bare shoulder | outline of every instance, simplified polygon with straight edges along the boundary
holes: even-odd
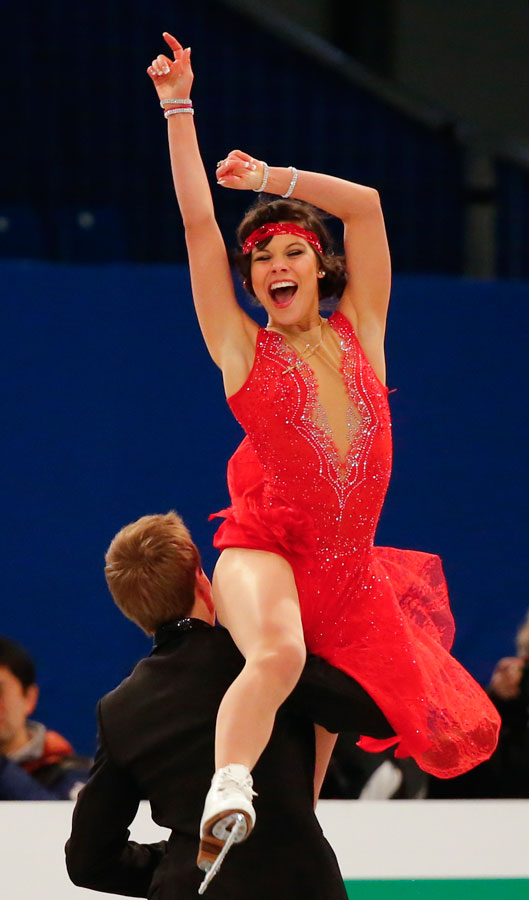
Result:
[[[240,390],[247,380],[253,367],[255,359],[257,338],[259,330],[258,324],[243,312],[243,326],[236,338],[228,335],[222,346],[221,367],[225,392],[227,398],[231,397]]]

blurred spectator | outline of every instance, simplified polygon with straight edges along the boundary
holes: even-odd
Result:
[[[47,730],[43,724],[28,719],[36,707],[39,691],[36,681],[35,666],[27,651],[15,642],[0,636],[0,800],[59,800],[74,799],[80,789],[87,780],[91,760],[74,755],[73,749],[67,740],[55,732]]]

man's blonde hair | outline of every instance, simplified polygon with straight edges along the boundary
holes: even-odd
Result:
[[[194,603],[197,566],[200,567],[200,555],[184,522],[173,510],[166,514],[144,516],[122,528],[113,539],[105,556],[105,575],[108,587],[116,604],[124,614],[149,634],[154,633],[162,623],[188,616]]]

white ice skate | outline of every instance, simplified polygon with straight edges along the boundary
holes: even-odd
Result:
[[[198,893],[203,894],[212,880],[218,872],[223,861],[233,844],[242,842],[250,833],[255,823],[255,815],[252,799],[255,794],[252,788],[253,783],[251,775],[247,767],[240,764],[232,764],[219,769],[214,775],[207,795],[200,827],[200,843],[197,864],[199,868],[207,873]]]

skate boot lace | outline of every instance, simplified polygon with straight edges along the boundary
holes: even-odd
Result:
[[[250,774],[248,774],[243,777],[238,777],[233,773],[228,770],[222,772],[218,778],[217,789],[220,792],[228,791],[235,788],[243,792],[249,801],[250,800],[257,795],[252,786],[252,778]]]

